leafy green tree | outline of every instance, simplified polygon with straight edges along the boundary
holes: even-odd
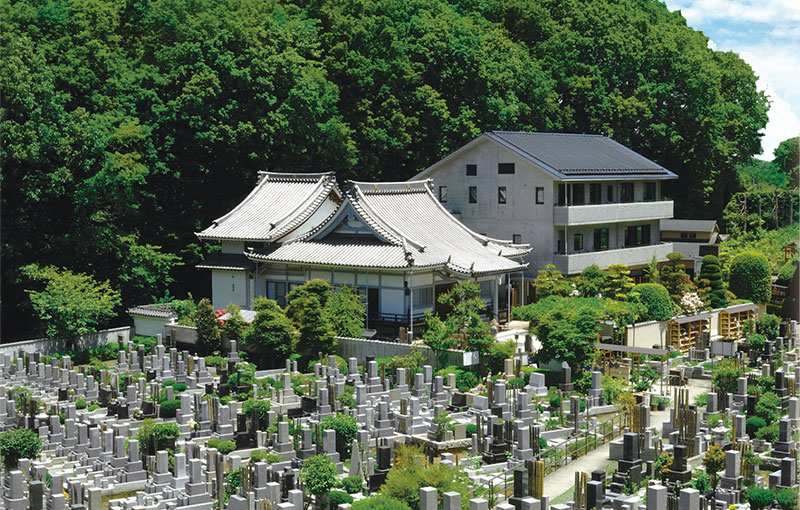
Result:
[[[668,475],[671,467],[674,460],[674,457],[668,453],[662,451],[657,457],[654,462],[653,467],[654,475],[658,477],[662,482],[665,482]]]
[[[565,297],[571,295],[573,290],[571,283],[554,265],[548,264],[545,269],[539,270],[537,277],[534,282],[537,299],[539,299],[550,296],[560,296]]]
[[[466,336],[466,349],[479,352],[482,356],[486,354],[494,341],[488,325],[481,318],[479,314],[486,306],[480,294],[480,287],[477,283],[466,281],[456,283],[450,290],[438,296],[438,302],[449,309],[447,322],[455,327],[455,333]]]
[[[774,392],[765,392],[759,399],[755,407],[755,415],[765,420],[766,424],[771,424],[775,422],[780,418],[781,412],[780,407],[781,403],[780,398]]]
[[[334,332],[337,336],[341,336],[353,338],[361,338],[365,329],[365,318],[366,314],[365,305],[363,297],[356,293],[352,287],[346,286],[338,288],[332,292],[325,305],[325,312]]]
[[[733,360],[725,359],[716,364],[712,370],[712,383],[714,387],[718,388],[730,393],[735,393],[738,385],[738,379],[742,374],[741,370],[738,368]]]
[[[316,356],[320,351],[324,354],[333,352],[335,345],[334,332],[325,312],[324,306],[318,297],[312,294],[292,300],[290,306],[301,311],[299,315],[300,325],[298,331],[297,351],[309,356]]]
[[[599,266],[593,264],[584,269],[578,277],[574,281],[577,289],[583,297],[597,297],[605,287],[605,281],[607,277],[607,273],[599,269]]]
[[[244,345],[248,348],[260,353],[267,359],[273,359],[275,364],[281,360],[285,360],[294,350],[294,336],[291,322],[285,315],[283,311],[275,301],[263,297],[259,297],[254,300],[254,308],[256,312],[253,322],[244,335]]]
[[[707,289],[706,295],[708,303],[713,308],[722,308],[727,306],[727,302],[722,273],[718,258],[713,255],[705,255],[702,260],[702,264],[699,276],[698,287]]]
[[[481,358],[482,366],[489,371],[496,373],[501,373],[504,369],[504,361],[507,359],[513,359],[513,356],[517,348],[517,342],[513,339],[509,339],[504,342],[494,342],[485,357]]]
[[[411,508],[419,508],[420,502],[419,489],[426,486],[435,487],[441,495],[445,492],[459,492],[462,497],[462,504],[469,501],[471,482],[465,471],[457,467],[440,464],[429,464],[425,462],[421,447],[399,445],[395,451],[395,462],[388,474],[385,483],[381,489],[380,494],[400,501]]]
[[[653,320],[662,321],[671,318],[673,314],[673,305],[668,291],[664,286],[656,283],[647,283],[636,285],[632,290],[639,295],[639,302],[643,304],[647,311],[640,319],[647,321]]]
[[[295,328],[299,330],[302,326],[304,308],[312,297],[317,299],[319,306],[326,307],[328,300],[331,296],[332,290],[329,283],[321,279],[312,279],[292,289],[286,296],[287,307],[286,314],[294,324]]]
[[[668,262],[661,269],[661,283],[668,291],[671,298],[676,305],[680,304],[681,299],[685,293],[689,291],[691,287],[691,281],[689,275],[685,272],[685,268],[682,262],[683,255],[678,252],[672,252],[667,255]]]
[[[775,495],[772,490],[754,485],[749,486],[745,492],[745,499],[754,510],[761,510],[772,505],[775,498]]]
[[[11,429],[0,434],[0,455],[7,470],[16,469],[19,459],[27,458],[33,460],[37,459],[42,447],[41,440],[35,432],[25,429]]]
[[[787,182],[791,188],[797,188],[799,183],[798,180],[798,169],[800,166],[800,137],[794,137],[789,139],[782,141],[773,152],[774,158],[772,162],[773,167],[785,176]]]
[[[738,255],[732,260],[730,268],[730,279],[729,288],[738,298],[750,300],[755,303],[764,303],[770,300],[771,294],[771,273],[768,258],[762,254],[754,252],[746,252]]]
[[[115,315],[115,309],[120,303],[120,294],[112,288],[108,281],[98,282],[88,275],[50,266],[40,267],[34,264],[25,267],[22,271],[31,281],[44,283],[43,290],[27,290],[31,304],[45,327],[45,331],[48,336],[64,338],[72,340],[81,335],[95,331],[97,327]]]
[[[774,443],[778,440],[779,436],[779,424],[776,422],[761,428],[756,431],[756,438],[767,442]]]
[[[718,443],[712,443],[708,448],[703,458],[703,464],[706,470],[711,475],[712,486],[715,490],[718,480],[718,472],[725,468],[725,452]]]
[[[243,318],[241,314],[241,308],[237,305],[231,302],[226,309],[226,312],[230,314],[230,316],[221,327],[221,332],[226,340],[234,340],[238,342],[242,340],[247,329],[248,325]]]
[[[208,298],[202,298],[198,304],[195,319],[198,338],[198,346],[207,352],[213,351],[219,349],[221,337],[219,323],[216,318],[216,314],[211,302]]]
[[[780,323],[781,321],[779,317],[773,314],[766,313],[759,316],[756,322],[756,331],[767,339],[774,340],[777,338],[780,333]]]
[[[327,495],[335,485],[338,472],[334,463],[327,455],[316,455],[305,461],[302,466],[300,472],[300,477],[303,482],[306,489],[317,498],[321,498]],[[324,505],[318,505],[323,508],[327,508],[327,499]]]
[[[691,483],[692,488],[696,489],[702,494],[706,494],[712,491],[714,487],[713,488],[712,480],[710,476],[706,471],[697,470]]]
[[[342,414],[334,414],[324,417],[321,423],[323,429],[330,429],[336,431],[336,449],[342,458],[346,459],[350,457],[351,451],[352,441],[356,439],[359,428],[358,420],[355,417]]]
[[[425,318],[426,328],[422,336],[423,342],[434,351],[439,367],[444,367],[447,363],[449,349],[453,349],[457,347],[457,341],[454,336],[456,329],[455,324],[450,320],[443,321],[436,315],[426,311]]]
[[[751,360],[755,360],[759,352],[761,352],[765,344],[765,338],[762,334],[755,333],[748,335],[747,339],[747,343],[748,347],[752,353]]]

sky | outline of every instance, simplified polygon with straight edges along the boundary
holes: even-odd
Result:
[[[773,151],[781,141],[800,134],[800,0],[664,0],[670,11],[679,10],[692,28],[702,31],[709,39],[709,46],[714,50],[736,52],[751,66],[758,77],[758,88],[766,92],[770,99],[769,120],[762,139],[762,154],[755,157],[769,161],[773,159]]]

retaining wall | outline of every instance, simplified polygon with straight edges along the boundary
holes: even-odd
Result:
[[[7,354],[13,357],[17,352],[21,350],[25,352],[38,352],[42,355],[51,355],[55,353],[66,351],[69,347],[69,343],[63,339],[57,338],[43,338],[11,343],[6,343],[0,344],[0,354]],[[74,349],[77,351],[85,350],[99,345],[122,340],[130,340],[132,335],[132,327],[126,326],[124,327],[114,328],[100,331],[80,336],[74,343]]]

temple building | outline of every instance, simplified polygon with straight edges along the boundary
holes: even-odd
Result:
[[[507,316],[509,304],[516,301],[510,296],[513,279],[516,287],[522,285],[527,264],[524,260],[531,250],[527,245],[492,239],[474,232],[449,213],[437,200],[429,180],[397,183],[371,183],[349,182],[340,187],[332,173],[307,174],[260,173],[256,187],[240,204],[197,235],[201,240],[218,241],[222,251],[212,254],[197,267],[212,270],[212,303],[217,310],[233,303],[249,309],[255,297],[266,296],[284,306],[286,293],[309,279],[322,278],[334,286],[349,285],[366,297],[369,327],[392,326],[413,326],[422,322],[425,312],[436,309],[436,297],[460,280],[477,281],[489,308],[489,315]]]

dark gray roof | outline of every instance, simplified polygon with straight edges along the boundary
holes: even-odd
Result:
[[[581,134],[493,131],[486,134],[491,138],[540,162],[543,167],[567,177],[586,177],[593,176],[606,178],[616,176],[650,178],[673,178],[677,176],[663,167],[606,136]]]
[[[133,315],[145,316],[163,318],[177,317],[177,313],[174,311],[171,303],[165,303],[161,304],[148,304],[135,306],[127,310],[127,313]]]
[[[680,219],[660,219],[660,229],[670,231],[703,232],[712,232],[717,223],[716,220],[702,220]]]
[[[255,264],[242,253],[226,253],[216,252],[208,255],[205,260],[195,266],[200,269],[233,270],[244,271],[253,269]]]

